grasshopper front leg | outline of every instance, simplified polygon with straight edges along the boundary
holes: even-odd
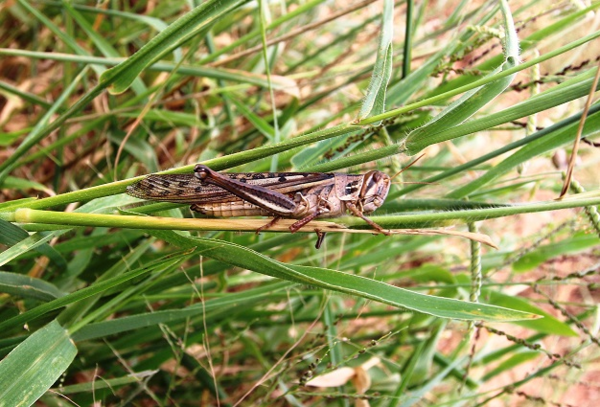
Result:
[[[370,219],[365,216],[362,212],[354,203],[348,202],[346,204],[347,209],[351,212],[356,216],[361,218],[379,232],[387,236],[391,235],[390,231],[385,230],[381,226],[374,222]]]

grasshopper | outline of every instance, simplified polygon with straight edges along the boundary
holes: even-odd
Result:
[[[273,220],[258,229],[256,233],[269,227],[282,218],[300,219],[288,228],[293,234],[315,218],[335,217],[343,215],[347,211],[363,219],[380,233],[390,234],[363,214],[373,212],[383,204],[389,191],[391,182],[389,176],[379,171],[370,171],[365,174],[317,173],[303,172],[219,173],[202,164],[197,164],[193,174],[177,174],[151,175],[127,188],[127,193],[135,197],[149,200],[191,204],[191,209],[205,215],[217,217],[252,216],[274,216]],[[316,230],[318,237],[316,248],[320,247],[326,234]]]

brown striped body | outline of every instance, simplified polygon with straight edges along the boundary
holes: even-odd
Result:
[[[371,171],[366,174],[313,173],[292,172],[272,173],[217,173],[204,165],[200,164],[196,166],[194,174],[179,174],[151,175],[127,188],[127,193],[138,198],[160,201],[190,204],[193,210],[209,216],[220,217],[251,216],[269,215],[277,217],[301,219],[289,228],[294,233],[313,219],[340,216],[348,212],[360,217],[381,232],[386,233],[381,227],[365,217],[363,213],[371,213],[383,204],[390,188],[390,177],[379,171]],[[321,235],[318,245],[323,240]]]

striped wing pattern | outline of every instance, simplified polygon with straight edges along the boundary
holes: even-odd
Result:
[[[165,174],[161,175],[151,175],[127,188],[127,193],[137,198],[167,202],[192,204],[197,203],[242,201],[241,199],[233,194],[216,186],[204,183],[192,174]],[[284,172],[280,173],[222,173],[228,178],[253,185],[257,185],[286,194],[296,192],[327,181],[333,179],[335,175],[331,173],[317,173]]]

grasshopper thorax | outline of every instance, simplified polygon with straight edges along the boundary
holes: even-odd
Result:
[[[370,213],[374,211],[384,203],[389,191],[391,183],[390,178],[388,175],[380,171],[373,170],[364,175],[362,185],[358,197],[357,205],[365,213]]]

